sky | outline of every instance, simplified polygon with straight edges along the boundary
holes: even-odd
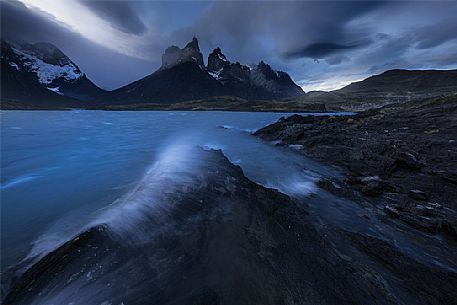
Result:
[[[350,83],[390,69],[457,69],[457,1],[421,1],[417,2],[395,1],[387,2],[365,1],[323,1],[319,2],[303,1],[199,1],[165,2],[151,1],[54,0],[1,0],[1,38],[31,42],[51,42],[63,51],[98,86],[110,90],[123,86],[152,73],[160,67],[162,53],[170,45],[184,46],[194,35],[198,38],[205,61],[209,53],[218,46],[230,61],[253,65],[263,60],[275,69],[287,72],[305,91],[316,90],[334,90]]]

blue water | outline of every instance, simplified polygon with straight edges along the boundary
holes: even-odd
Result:
[[[335,168],[315,162],[295,152],[293,148],[283,148],[259,139],[251,134],[255,130],[265,126],[288,114],[270,113],[208,112],[124,112],[76,111],[0,111],[1,129],[1,270],[16,264],[24,259],[43,255],[95,223],[109,221],[100,217],[115,217],[117,225],[128,226],[131,210],[136,205],[122,205],[125,200],[141,200],[141,192],[129,198],[140,182],[151,178],[151,171],[160,170],[164,178],[185,179],[184,171],[193,170],[182,167],[191,164],[190,148],[196,146],[221,149],[231,162],[240,166],[248,178],[265,186],[275,188],[300,200],[306,205],[317,229],[332,238],[342,253],[349,248],[346,244],[339,245],[338,234],[332,233],[332,228],[340,228],[374,236],[386,240],[406,254],[423,263],[436,265],[453,271],[457,270],[457,254],[440,237],[411,230],[392,220],[387,220],[380,209],[369,204],[360,205],[343,198],[338,198],[316,187],[315,181],[323,176],[339,177],[341,173]],[[167,179],[151,180],[153,187],[148,189],[148,197],[161,190],[161,183]]]
[[[314,181],[318,175],[327,169],[288,150],[276,147],[252,136],[251,132],[268,124],[287,114],[271,113],[207,112],[118,112],[84,111],[2,111],[1,116],[1,230],[1,263],[2,269],[20,261],[26,256],[48,251],[65,241],[93,219],[96,211],[112,203],[132,189],[164,152],[173,147],[197,145],[221,149],[232,162],[241,166],[248,177],[261,184],[279,189],[290,194],[298,193],[305,194],[315,191]],[[186,150],[173,150],[178,154],[185,154]]]

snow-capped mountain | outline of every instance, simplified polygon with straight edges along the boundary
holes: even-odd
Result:
[[[253,100],[264,100],[298,96],[304,92],[294,83],[287,73],[273,70],[270,66],[262,62],[257,65],[249,66],[230,62],[218,47],[208,57],[208,65],[205,66],[197,39],[193,38],[183,49],[173,45],[166,49],[162,57],[162,65],[157,71],[146,77],[116,90],[108,92],[101,89],[91,82],[75,63],[54,45],[47,43],[13,43],[2,40],[1,69],[2,74],[1,85],[1,95],[2,101],[47,107],[60,106],[65,104],[86,107],[91,106],[117,104],[158,103],[164,104],[208,98],[218,96],[230,96]]]
[[[194,37],[183,49],[175,46],[168,47],[162,57],[162,65],[157,71],[142,79],[126,86],[108,93],[107,97],[110,101],[118,104],[135,103],[171,103],[206,98],[214,96],[231,96],[249,99],[262,100],[275,99],[298,96],[304,93],[300,87],[295,84],[287,73],[273,70],[270,66],[262,62],[257,65],[251,66],[243,65],[238,62],[234,63],[230,62],[222,52],[220,48],[216,48],[208,57],[208,65],[204,66],[203,56],[199,48],[198,40]]]
[[[38,44],[21,46],[17,45],[12,45],[11,48],[17,57],[7,63],[18,70],[24,69],[28,72],[35,73],[40,83],[50,88],[55,92],[59,92],[58,87],[56,83],[60,80],[63,80],[69,82],[75,81],[84,76],[84,75],[74,63],[70,61],[67,57],[51,44],[45,43],[36,43]]]
[[[99,97],[104,91],[91,82],[79,68],[66,55],[53,45],[48,43],[38,43],[34,44],[22,43],[12,43],[2,40],[1,67],[2,65],[2,100],[33,102],[43,100],[43,102],[66,100],[70,101],[74,100],[91,101]]]

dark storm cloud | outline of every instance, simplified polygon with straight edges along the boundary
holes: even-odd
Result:
[[[281,61],[281,55],[288,59],[306,57],[313,58],[322,58],[356,48],[366,46],[371,39],[373,31],[370,25],[351,26],[351,21],[388,4],[380,2],[316,2],[302,1],[297,2],[219,2],[211,4],[198,20],[188,27],[173,34],[178,37],[189,37],[196,33],[202,42],[214,47],[220,46],[229,53],[235,55],[243,61],[251,62],[259,58],[267,60]]]
[[[136,3],[128,1],[116,1],[94,0],[78,0],[84,5],[90,9],[101,18],[111,23],[115,27],[124,32],[134,34],[140,34],[145,32],[147,28],[141,19],[138,12],[135,8]]]
[[[342,51],[347,50],[353,49],[359,47],[356,45],[343,45],[332,43],[313,43],[308,45],[304,48],[299,50],[289,52],[285,54],[285,58],[302,58],[300,57],[320,58],[325,57]]]
[[[160,64],[152,62],[129,57],[125,55],[117,53],[106,47],[102,46],[90,41],[73,31],[64,26],[48,14],[38,11],[34,11],[29,9],[21,3],[16,1],[0,1],[0,5],[1,37],[10,40],[20,40],[33,43],[38,42],[48,42],[52,43],[62,50],[71,60],[75,62],[88,77],[98,85],[106,89],[115,89],[122,85],[125,85],[150,73]]]
[[[346,56],[342,55],[333,55],[335,56],[330,56],[325,59],[325,62],[330,65],[338,65],[345,61],[351,60],[350,59],[350,58]]]
[[[24,4],[16,1],[0,1],[0,10],[1,16],[0,20],[1,24],[1,30],[2,38],[17,40],[22,40],[31,42],[46,41],[50,38],[47,36],[51,33],[53,37],[58,37],[66,39],[66,35],[73,34],[67,29],[60,26],[55,19],[43,14],[31,12]]]
[[[426,49],[435,47],[450,40],[457,39],[457,23],[455,17],[444,20],[432,25],[419,28],[416,32],[415,38],[417,42],[416,48],[421,49]]]

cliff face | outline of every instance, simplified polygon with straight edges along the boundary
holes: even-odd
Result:
[[[200,51],[198,42],[197,38],[194,37],[191,42],[190,42],[182,49],[176,46],[171,46],[165,50],[165,52],[162,56],[162,64],[161,69],[165,69],[187,62],[194,62],[201,66],[204,66],[202,53]]]
[[[222,52],[220,48],[215,48],[212,53],[209,54],[208,59],[208,71],[215,72],[219,71],[224,68],[231,64],[230,63]]]

